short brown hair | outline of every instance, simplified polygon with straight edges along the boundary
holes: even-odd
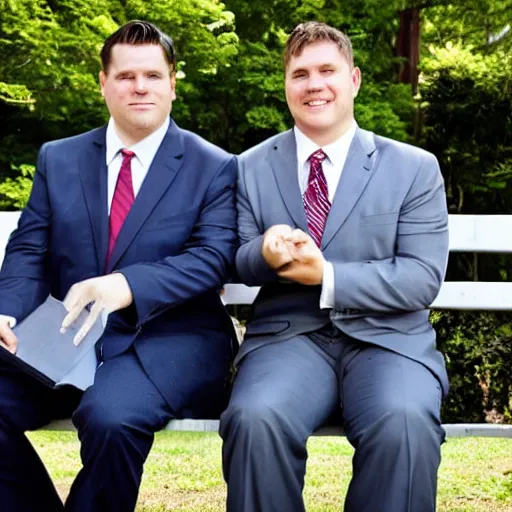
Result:
[[[348,36],[341,31],[321,22],[311,21],[310,22],[302,23],[295,27],[289,36],[285,46],[284,57],[284,65],[286,69],[292,57],[300,55],[305,47],[315,43],[324,42],[331,42],[337,45],[340,51],[352,68],[354,66],[352,45]]]
[[[174,44],[171,38],[152,23],[145,21],[135,20],[127,23],[121,27],[107,38],[103,46],[100,54],[103,71],[107,73],[111,60],[111,56],[112,48],[117,44],[143,45],[150,44],[159,45],[163,49],[165,57],[172,73],[176,68],[176,58]]]

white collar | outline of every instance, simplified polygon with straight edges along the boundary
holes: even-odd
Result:
[[[126,147],[118,136],[113,118],[111,117],[108,124],[106,134],[106,161],[107,167],[122,149],[129,149],[134,152],[144,168],[148,169],[152,162],[156,153],[162,142],[169,127],[171,117],[167,117],[163,124],[156,130],[146,137],[129,148]]]
[[[351,127],[339,138],[333,142],[320,148],[326,153],[327,157],[334,167],[341,169],[345,162],[347,153],[356,131],[357,127],[357,123],[353,120]],[[294,131],[297,147],[297,155],[299,170],[303,167],[308,160],[312,153],[321,147],[308,137],[295,125]]]

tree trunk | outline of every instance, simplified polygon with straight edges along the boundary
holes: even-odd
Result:
[[[399,83],[410,83],[414,96],[417,92],[418,86],[419,41],[420,42],[420,8],[409,8],[400,12],[400,27],[398,37],[396,43],[396,55],[402,59],[399,69],[398,77]]]

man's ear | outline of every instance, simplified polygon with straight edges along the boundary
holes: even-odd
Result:
[[[99,80],[101,91],[102,96],[104,96],[104,90],[106,79],[106,74],[102,69],[99,73]]]
[[[358,67],[354,67],[351,74],[352,83],[353,91],[353,97],[355,98],[357,95],[360,89],[362,78],[360,69]]]

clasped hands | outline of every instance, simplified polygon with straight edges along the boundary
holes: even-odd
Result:
[[[265,232],[262,244],[262,254],[268,265],[274,269],[280,277],[305,285],[318,285],[322,283],[325,260],[321,251],[309,235],[299,229],[293,229],[287,225],[274,225]]]

